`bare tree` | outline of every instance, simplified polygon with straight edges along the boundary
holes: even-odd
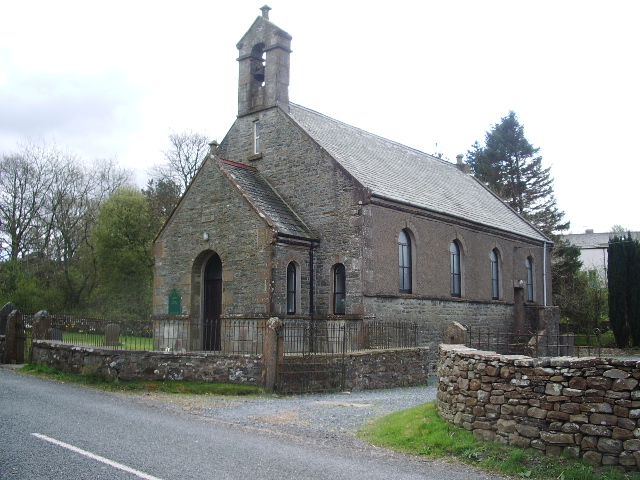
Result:
[[[180,186],[180,194],[184,193],[197,172],[200,166],[206,157],[209,151],[209,140],[206,133],[200,133],[191,130],[178,133],[172,132],[168,137],[172,148],[161,150],[165,158],[165,163],[155,165],[149,169],[149,173],[153,178],[159,181],[170,181],[176,183]]]
[[[50,147],[41,142],[28,141],[19,146],[19,151],[1,155],[0,164],[0,235],[2,239],[0,246],[0,259],[16,260],[28,254],[42,249],[46,241],[48,227],[43,213],[48,201],[48,194],[54,182],[54,172],[62,153],[56,146]]]
[[[8,260],[20,263],[20,267],[27,275],[37,275],[38,281],[46,288],[55,288],[61,305],[72,308],[78,304],[82,295],[92,288],[95,281],[95,262],[90,237],[91,229],[97,219],[99,207],[108,196],[121,186],[132,185],[133,172],[119,167],[115,159],[96,160],[88,166],[75,152],[39,141],[26,141],[14,152],[4,153],[0,159],[0,262]]]
[[[48,256],[58,266],[64,285],[60,286],[64,293],[64,304],[72,308],[79,304],[82,294],[93,289],[96,279],[95,273],[96,267],[93,255],[93,247],[89,241],[91,230],[97,219],[99,207],[114,191],[123,186],[132,184],[133,173],[129,170],[118,167],[115,159],[97,159],[89,166],[76,157],[67,156],[59,163],[55,176],[55,180],[49,193],[49,202],[46,214],[49,220],[50,230],[47,252]],[[85,255],[80,254],[81,248],[85,248]]]

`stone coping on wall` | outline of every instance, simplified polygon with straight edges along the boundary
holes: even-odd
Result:
[[[557,357],[533,358],[521,355],[501,355],[494,352],[477,350],[460,345],[443,345],[439,349],[437,406],[441,416],[450,422],[473,432],[481,439],[498,441],[520,447],[531,447],[553,455],[565,454],[581,458],[598,465],[620,465],[636,471],[640,466],[640,361],[609,358],[595,358]]]

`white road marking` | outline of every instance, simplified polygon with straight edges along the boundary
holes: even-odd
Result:
[[[74,446],[54,439],[38,433],[32,433],[36,437],[54,444],[65,448],[116,468],[133,474],[141,478],[148,480],[163,480],[158,478],[136,470],[103,457],[91,453]]]

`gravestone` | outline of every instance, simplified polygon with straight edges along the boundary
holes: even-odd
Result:
[[[465,345],[466,343],[468,331],[467,327],[464,326],[458,322],[454,322],[447,326],[444,330],[442,343],[451,344],[458,344]]]
[[[63,341],[63,333],[60,329],[54,328],[50,328],[49,331],[49,335],[48,335],[50,340],[59,341]]]
[[[33,319],[32,336],[32,340],[42,340],[50,338],[48,333],[51,327],[51,318],[46,310],[41,310],[35,314]]]
[[[12,311],[16,310],[16,306],[10,302],[3,306],[0,310],[0,335],[6,335],[6,330],[7,320],[9,315]]]
[[[181,297],[177,289],[173,289],[168,298],[168,315],[181,315]]]
[[[104,346],[119,346],[121,345],[119,337],[120,337],[120,328],[118,324],[112,324],[105,325],[105,337]]]

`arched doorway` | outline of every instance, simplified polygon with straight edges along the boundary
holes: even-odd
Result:
[[[221,323],[220,319],[222,308],[222,264],[220,258],[217,254],[213,254],[206,264],[204,272],[203,285],[203,350],[220,350],[221,346]]]

